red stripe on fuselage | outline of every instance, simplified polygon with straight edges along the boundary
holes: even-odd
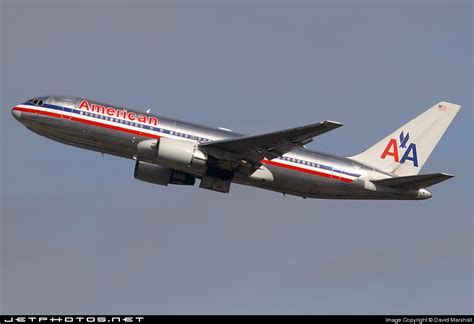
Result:
[[[261,160],[262,163],[275,166],[284,168],[300,172],[311,174],[322,177],[325,177],[330,179],[337,180],[349,183],[353,181],[352,179],[342,177],[336,177],[329,174],[309,169],[302,168],[297,166],[290,165],[278,162],[271,160]]]
[[[138,131],[130,129],[98,122],[93,121],[86,119],[75,117],[76,116],[63,115],[46,111],[20,107],[16,107],[12,109],[23,112],[33,113],[37,114],[69,120],[91,125],[115,130],[127,133],[154,138],[160,138],[160,136],[158,135]]]
[[[34,113],[47,116],[83,123],[91,125],[115,130],[119,131],[147,137],[152,138],[160,138],[160,136],[158,135],[147,133],[107,124],[67,115],[64,117],[60,114],[47,111],[33,109],[20,107],[14,107],[13,110],[30,113]],[[288,169],[295,171],[302,172],[314,175],[344,182],[349,183],[353,181],[352,179],[341,177],[339,178],[325,173],[299,167],[278,162],[270,160],[261,160],[262,163]]]

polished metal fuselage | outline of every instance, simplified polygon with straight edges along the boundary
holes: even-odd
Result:
[[[94,104],[105,108],[105,113],[80,108],[85,99],[76,97],[41,96],[42,106],[36,106],[30,102],[13,107],[13,114],[22,124],[35,133],[62,143],[86,149],[131,159],[141,159],[137,146],[139,142],[153,138],[160,138],[164,137],[199,143],[241,136],[243,135],[223,129],[203,126],[157,115],[132,110],[91,100],[86,100],[90,105]],[[253,186],[295,196],[316,198],[355,199],[427,199],[419,190],[401,190],[382,187],[373,184],[370,180],[389,178],[393,176],[347,158],[339,157],[302,148],[286,153],[282,158],[262,163],[273,174],[273,182],[261,183],[245,177],[235,177],[232,181],[240,184]],[[125,113],[157,118],[158,123],[128,119]],[[175,166],[175,169],[189,173],[199,178],[201,171],[190,168],[183,169]],[[107,114],[107,107],[112,107],[116,110],[127,111],[120,116]]]

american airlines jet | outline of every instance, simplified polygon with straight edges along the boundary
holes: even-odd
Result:
[[[45,96],[32,99],[14,107],[11,112],[17,120],[30,130],[40,135],[65,144],[135,160],[134,178],[158,185],[194,185],[196,178],[200,180],[200,188],[228,193],[232,182],[305,198],[360,199],[384,199],[417,200],[431,198],[431,193],[425,189],[453,176],[445,173],[419,174],[422,167],[459,110],[461,105],[444,102],[437,103],[426,111],[360,154],[349,157],[338,157],[306,149],[304,145],[312,141],[316,137],[343,125],[337,122],[329,121],[257,135],[243,135],[224,128],[211,128],[143,112],[139,112],[112,105],[76,97]]]

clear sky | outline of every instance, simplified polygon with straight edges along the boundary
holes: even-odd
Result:
[[[122,2],[85,2],[1,1],[1,266],[1,313],[273,313],[473,313],[472,102],[472,1],[406,2],[241,2]],[[37,95],[74,95],[153,112],[213,126],[220,126],[246,133],[266,132],[330,119],[344,123],[344,127],[317,138],[309,148],[346,156],[358,153],[437,102],[445,100],[464,106],[421,172],[448,172],[457,177],[431,188],[433,198],[426,201],[335,201],[297,198],[233,184],[229,195],[190,187],[159,187],[132,179],[134,162],[62,145],[30,132],[10,116],[11,107]]]

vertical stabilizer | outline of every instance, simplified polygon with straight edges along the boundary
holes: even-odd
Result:
[[[349,158],[386,172],[392,173],[399,176],[417,175],[429,157],[435,147],[458,112],[461,106],[456,104],[445,102],[440,102],[407,123],[371,147],[359,154]]]

